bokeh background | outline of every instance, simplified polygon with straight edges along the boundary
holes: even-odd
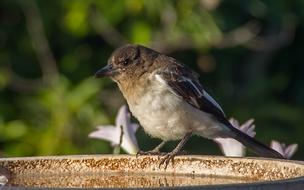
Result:
[[[28,0],[0,0],[0,153],[2,157],[71,154],[111,153],[112,149],[107,142],[88,138],[88,134],[101,124],[113,124],[117,110],[125,102],[116,85],[108,79],[97,80],[93,76],[96,70],[105,65],[108,57],[114,49],[126,43],[135,43],[145,45],[172,56],[184,63],[200,74],[200,79],[206,88],[222,106],[228,116],[237,118],[241,123],[253,117],[256,122],[257,138],[268,145],[273,138],[287,144],[298,143],[299,149],[293,158],[304,160],[304,11],[304,0],[289,1],[279,0],[275,1],[259,0],[181,0],[177,1],[147,0],[76,0],[38,1]],[[221,154],[220,150],[214,142],[193,136],[185,148],[189,152],[195,154]],[[159,140],[149,138],[141,129],[136,133],[141,149],[148,150],[158,144]],[[164,150],[169,151],[175,146],[176,142],[171,142]]]

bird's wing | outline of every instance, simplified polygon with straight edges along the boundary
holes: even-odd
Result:
[[[225,125],[230,132],[225,135],[228,135],[224,138],[230,137],[237,140],[249,148],[260,156],[278,158],[283,158],[282,155],[263,144],[246,134],[231,125],[228,120],[227,120],[223,111],[219,105],[203,88],[199,82],[197,75],[185,66],[181,64],[175,63],[167,65],[165,69],[158,70],[155,75],[156,79],[160,82],[167,85],[172,93],[180,97],[187,102],[196,108],[202,111],[210,114],[217,119],[221,123]]]
[[[180,97],[188,103],[198,109],[211,114],[219,118],[220,122],[225,115],[222,109],[216,101],[204,90],[202,86],[199,82],[196,74],[185,66],[180,64],[174,63],[176,64],[171,64],[167,65],[165,69],[158,70],[155,75],[156,79],[160,82],[167,85],[172,93]]]

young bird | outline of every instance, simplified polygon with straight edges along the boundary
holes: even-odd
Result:
[[[115,50],[109,59],[107,65],[95,74],[96,78],[108,76],[117,83],[129,106],[132,113],[138,120],[146,132],[153,137],[159,138],[163,140],[161,144],[147,153],[158,153],[160,149],[167,141],[176,140],[181,140],[175,149],[166,155],[161,162],[167,165],[174,156],[178,154],[191,135],[198,135],[209,139],[213,139],[218,137],[225,138],[233,138],[249,148],[257,154],[264,157],[283,158],[279,153],[275,151],[232,126],[226,117],[222,109],[219,105],[206,91],[200,83],[198,79],[198,75],[183,64],[173,58],[143,46],[139,45],[126,45],[116,50]]]

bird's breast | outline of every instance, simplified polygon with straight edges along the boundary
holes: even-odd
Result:
[[[219,126],[217,122],[215,122],[209,114],[205,113],[189,104],[180,97],[172,93],[168,87],[168,86],[155,80],[150,80],[148,84],[141,87],[133,86],[133,93],[132,98],[125,93],[124,95],[126,98],[132,113],[138,120],[145,131],[147,133],[153,137],[168,141],[171,140],[178,140],[184,137],[187,133],[191,131],[201,136],[208,138],[212,138],[215,133],[219,130]]]
[[[189,131],[185,116],[185,110],[180,108],[183,102],[180,98],[171,93],[168,89],[161,85],[152,83],[148,89],[139,97],[138,97],[136,101],[129,104],[130,109],[133,114],[139,121],[146,133],[150,134],[153,137],[160,138],[164,140],[175,140],[180,139]]]

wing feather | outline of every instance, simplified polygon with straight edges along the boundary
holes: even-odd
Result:
[[[225,115],[222,109],[218,103],[204,90],[202,86],[199,82],[196,74],[192,71],[186,67],[180,64],[170,64],[164,69],[157,71],[155,76],[158,81],[164,84],[168,85],[172,93],[180,97],[193,106],[203,111],[211,114],[218,117],[222,120]]]

